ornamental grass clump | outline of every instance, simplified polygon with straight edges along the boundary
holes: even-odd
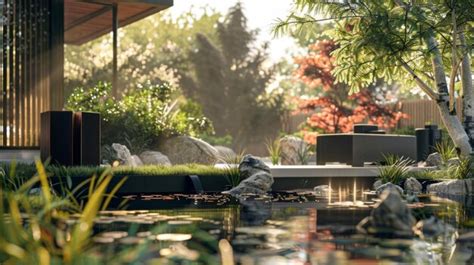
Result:
[[[219,157],[218,160],[219,162],[224,164],[225,176],[231,187],[236,187],[243,180],[240,173],[239,169],[239,165],[243,158],[245,154],[245,151],[241,151],[235,155],[224,155]]]
[[[413,160],[409,158],[401,157],[394,155],[384,155],[384,161],[383,165],[380,165],[379,170],[379,177],[382,181],[384,183],[390,182],[396,184],[400,183],[400,182],[408,177],[409,170],[409,166],[413,164]]]
[[[100,176],[92,178],[86,203],[75,196],[78,189],[70,192],[67,197],[57,197],[51,188],[45,168],[42,163],[37,161],[36,165],[37,173],[19,186],[10,186],[10,190],[3,189],[5,182],[1,182],[0,193],[0,263],[5,264],[99,264],[98,257],[87,251],[90,247],[93,226],[95,218],[100,210],[107,208],[114,194],[126,179],[117,184],[109,194],[105,192],[113,177],[107,172]],[[74,213],[80,215],[70,227],[67,222]],[[30,195],[31,189],[41,189],[36,194]],[[86,183],[78,186],[84,187]]]
[[[270,157],[271,162],[273,165],[277,165],[280,163],[281,151],[281,145],[279,139],[275,139],[277,140],[267,140],[266,145],[267,150]]]
[[[473,160],[469,157],[460,157],[458,163],[447,168],[447,175],[452,178],[457,179],[468,179],[473,177],[473,171],[472,173],[473,167]]]
[[[439,153],[441,157],[443,164],[446,165],[449,160],[449,159],[457,157],[457,154],[455,146],[452,143],[452,142],[445,140],[442,141],[437,143],[436,144],[434,150]]]

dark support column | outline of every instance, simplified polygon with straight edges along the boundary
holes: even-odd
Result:
[[[114,3],[112,6],[112,14],[113,42],[113,59],[112,66],[113,64],[112,88],[113,94],[115,97],[119,97],[118,80],[118,70],[117,59],[118,37],[118,29],[119,25],[118,16],[118,5]]]
[[[64,102],[64,0],[51,0],[50,3],[51,12],[50,29],[50,68],[51,70],[49,88],[49,95],[50,101],[49,110],[62,110]]]

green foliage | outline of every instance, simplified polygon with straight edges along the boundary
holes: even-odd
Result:
[[[214,146],[221,146],[232,147],[233,139],[231,135],[219,136],[206,134],[202,134],[200,137],[202,140]]]
[[[231,135],[234,141],[233,148],[240,149],[261,144],[266,137],[275,137],[281,127],[280,117],[284,111],[284,97],[278,93],[268,93],[266,90],[272,80],[274,70],[263,66],[267,60],[266,47],[255,47],[256,32],[247,29],[247,19],[243,14],[241,5],[237,4],[230,11],[223,22],[217,24],[216,40],[203,33],[196,34],[196,49],[188,52],[188,58],[192,66],[191,71],[182,72],[181,85],[185,94],[202,104],[204,114],[213,122],[217,137]]]
[[[272,163],[273,165],[277,165],[280,163],[281,151],[281,147],[280,140],[278,139],[274,140],[267,140],[266,147]]]
[[[304,143],[306,142],[301,142],[300,146],[297,151],[298,151],[297,154],[298,158],[301,163],[301,165],[306,165],[308,164],[311,153],[311,145]]]
[[[137,264],[149,259],[156,253],[156,244],[153,239],[144,238],[144,242],[131,246],[121,245],[112,249],[93,242],[94,230],[94,223],[101,210],[105,210],[114,194],[123,183],[123,181],[116,184],[109,193],[105,193],[113,178],[108,169],[100,175],[95,175],[89,180],[79,185],[89,185],[89,192],[87,196],[87,203],[78,204],[73,196],[74,190],[70,191],[69,195],[62,198],[54,197],[54,191],[49,187],[47,170],[37,161],[36,168],[37,174],[29,176],[29,180],[14,190],[6,190],[0,185],[0,263],[6,264]],[[218,264],[218,255],[219,249],[216,239],[208,233],[199,229],[194,225],[181,226],[177,227],[166,224],[146,228],[154,235],[165,233],[183,233],[190,234],[193,240],[186,243],[186,247],[195,251],[199,254],[194,263],[199,264]],[[169,257],[161,257],[159,264],[189,264],[193,262],[184,257],[170,255]],[[128,231],[133,237],[140,227],[136,224],[132,224]],[[43,191],[34,195],[29,194],[30,189],[39,185]],[[34,164],[28,166],[34,168]],[[23,168],[23,164],[18,167]]]
[[[96,185],[91,186],[88,202],[81,208],[68,207],[66,212],[64,207],[73,205],[72,196],[60,199],[56,198],[48,183],[48,177],[42,163],[36,162],[37,175],[13,190],[6,190],[1,186],[0,191],[0,263],[13,264],[98,264],[97,257],[86,252],[89,247],[93,222],[100,208],[107,207],[108,202],[113,193],[105,194],[106,188],[110,183],[112,176],[106,173],[97,179]],[[66,222],[70,215],[72,209],[82,214],[67,232]],[[27,195],[30,189],[36,185],[40,185],[42,192],[37,195]],[[123,182],[116,185],[120,186]]]
[[[190,101],[179,102],[175,97],[177,90],[166,82],[158,85],[151,85],[141,86],[125,95],[120,100],[116,100],[111,94],[111,87],[109,83],[100,82],[96,86],[90,89],[76,88],[67,101],[65,108],[76,111],[92,111],[101,113],[102,123],[102,143],[106,145],[114,143],[126,143],[133,153],[138,153],[154,146],[164,137],[184,134],[194,136],[204,133],[213,134],[213,128],[211,123],[203,114],[199,105]]]
[[[392,134],[403,135],[415,135],[415,127],[413,126],[407,126],[405,127],[397,128],[392,131]]]
[[[219,177],[226,176],[227,170],[206,165],[196,164],[187,164],[185,165],[164,166],[162,165],[149,165],[137,167],[122,166],[118,167],[99,167],[77,166],[68,167],[49,165],[44,167],[49,178],[50,177],[61,177],[64,179],[67,177],[86,177],[95,175],[99,176],[105,173],[117,176],[151,176],[155,177],[166,176],[184,176],[188,175],[209,176],[214,176]],[[12,171],[13,165],[11,164],[4,163],[0,165],[0,171],[6,172],[7,175],[11,175],[10,179],[21,179],[22,184],[29,180],[36,173],[35,166],[31,164],[18,164],[14,165],[15,169]],[[6,190],[15,190],[20,186],[3,186],[5,188],[10,187]],[[235,161],[238,165],[240,161],[238,155]],[[6,182],[3,179],[2,186]]]
[[[177,86],[179,78],[177,70],[186,71],[190,68],[189,60],[186,60],[186,56],[189,51],[195,48],[195,38],[197,33],[207,34],[212,40],[216,40],[216,24],[223,16],[211,8],[205,8],[198,10],[191,9],[176,17],[172,17],[168,11],[161,12],[119,29],[120,35],[120,40],[118,48],[118,90],[125,93],[135,89],[135,84],[150,82],[154,84],[165,81]],[[66,97],[75,87],[92,87],[100,81],[111,81],[112,75],[112,46],[110,34],[78,46],[65,45],[65,90]]]
[[[218,161],[222,163],[226,166],[224,166],[225,170],[225,175],[231,187],[236,187],[243,180],[238,166],[242,160],[242,159],[245,155],[245,151],[243,151],[233,156],[227,156],[219,157]]]
[[[373,83],[378,78],[382,78],[389,82],[394,81],[404,84],[407,89],[416,86],[413,76],[415,74],[430,85],[433,78],[432,74],[433,68],[430,56],[430,48],[426,44],[427,37],[433,36],[438,40],[446,72],[450,72],[453,65],[451,61],[453,48],[458,58],[464,53],[461,46],[453,47],[452,34],[454,27],[465,27],[465,35],[468,46],[474,42],[474,35],[469,33],[472,26],[473,16],[471,10],[473,4],[469,1],[455,1],[451,3],[443,1],[434,2],[430,1],[380,1],[376,0],[362,1],[295,0],[295,10],[285,19],[279,21],[275,28],[276,34],[297,32],[304,36],[309,36],[319,29],[320,22],[333,21],[335,26],[329,33],[340,47],[334,52],[337,66],[334,73],[337,77],[337,81],[350,84],[354,92]],[[406,71],[406,67],[413,70],[414,74]],[[454,18],[457,23],[452,23]]]
[[[384,183],[390,182],[396,184],[400,183],[404,179],[408,178],[409,166],[414,162],[408,158],[400,157],[393,155],[385,155],[384,158],[384,164],[379,167],[379,177],[382,181]]]
[[[443,140],[443,141],[436,143],[435,147],[435,151],[439,153],[441,157],[443,164],[445,164],[447,163],[449,159],[457,157],[457,154],[456,149],[452,143],[453,142]]]
[[[453,165],[447,169],[448,174],[447,175],[455,179],[465,179],[472,178],[473,176],[473,163],[472,158],[468,157],[461,157],[458,164]]]

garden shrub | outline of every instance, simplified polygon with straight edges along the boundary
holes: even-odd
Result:
[[[120,99],[116,99],[112,96],[110,83],[100,82],[94,87],[89,89],[76,88],[67,100],[66,108],[75,111],[91,111],[100,113],[102,121],[102,144],[108,146],[114,143],[126,144],[133,154],[155,147],[161,139],[177,135],[187,135],[196,136],[213,133],[213,127],[210,121],[202,113],[201,106],[193,102],[179,98],[179,91],[167,83],[155,85],[148,84],[143,86],[139,86],[134,90],[126,94]]]

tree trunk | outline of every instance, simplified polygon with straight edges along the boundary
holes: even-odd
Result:
[[[444,124],[451,138],[461,154],[466,156],[471,154],[472,149],[469,142],[469,138],[460,120],[456,115],[451,114],[449,107],[449,97],[448,88],[446,80],[446,76],[442,60],[442,57],[438,47],[438,43],[434,37],[434,34],[430,34],[426,41],[428,49],[431,53],[431,59],[433,67],[434,78],[438,92],[438,97],[437,104]]]
[[[461,64],[461,79],[463,95],[462,99],[463,101],[463,106],[462,110],[463,116],[463,125],[469,139],[471,150],[474,146],[474,94],[472,80],[472,75],[470,59],[469,53],[464,34],[463,29],[461,27],[459,36],[462,52],[463,54]]]

